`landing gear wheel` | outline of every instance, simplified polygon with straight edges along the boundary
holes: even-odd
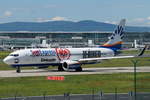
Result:
[[[20,67],[17,67],[16,72],[18,73],[22,72],[21,71]]]
[[[82,67],[80,67],[76,69],[77,72],[81,72],[82,71]]]
[[[63,65],[59,65],[58,67],[58,71],[64,71],[63,67],[61,66]]]

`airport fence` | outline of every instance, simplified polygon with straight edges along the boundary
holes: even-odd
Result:
[[[88,89],[82,90],[84,89],[79,89],[78,93],[76,92],[71,91],[73,90],[64,91],[64,93],[53,95],[55,94],[51,95],[54,91],[55,93],[58,92],[53,90],[49,91],[44,91],[38,92],[41,90],[37,91],[39,90],[35,91],[31,91],[34,92],[35,92],[36,96],[33,96],[26,94],[21,93],[21,91],[11,91],[11,95],[10,93],[6,94],[4,94],[0,93],[0,98],[1,96],[0,100],[150,100],[150,92],[141,92],[144,91],[150,91],[150,87],[148,90],[148,88],[142,89],[137,89],[136,95],[133,89],[130,91],[126,93],[122,93],[118,92],[121,90],[118,88],[114,88],[111,93],[109,92],[98,89],[90,89],[86,90]],[[84,92],[86,93],[81,94],[80,92],[86,91]]]

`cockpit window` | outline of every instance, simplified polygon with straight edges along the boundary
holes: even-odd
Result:
[[[8,56],[13,56],[16,57],[20,55],[18,54],[11,54]]]

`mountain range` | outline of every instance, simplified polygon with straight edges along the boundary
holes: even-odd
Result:
[[[68,32],[69,31],[73,31],[77,32],[80,31],[113,31],[116,26],[117,25],[102,22],[98,22],[90,20],[86,20],[77,22],[67,21],[57,21],[41,22],[16,22],[6,23],[0,24],[0,31],[42,31],[46,32],[47,31],[51,32],[58,31],[64,31]],[[138,27],[130,26],[126,26],[125,31],[130,32],[150,32],[150,27]]]

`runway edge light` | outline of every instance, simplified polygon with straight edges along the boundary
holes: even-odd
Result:
[[[63,76],[47,76],[47,80],[54,80],[61,81],[65,80],[65,77]]]

